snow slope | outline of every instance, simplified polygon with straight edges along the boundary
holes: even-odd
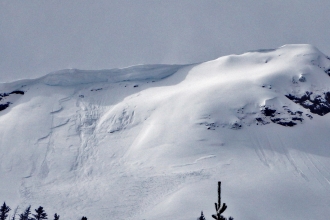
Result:
[[[165,219],[196,219],[202,209],[207,219],[211,219],[217,197],[217,181],[222,180],[222,199],[228,206],[225,216],[232,216],[236,219],[292,219],[325,219],[330,213],[330,85],[330,59],[311,45],[287,45],[277,49],[253,51],[240,55],[231,55],[200,64],[188,65],[150,65],[131,67],[124,69],[94,71],[66,70],[52,73],[40,78],[19,81],[0,85],[0,198],[13,207],[20,205],[22,211],[29,203],[34,207],[42,205],[50,216],[57,211],[63,219],[77,219],[84,215],[91,219]]]

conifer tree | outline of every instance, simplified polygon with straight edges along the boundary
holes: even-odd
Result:
[[[8,216],[8,214],[7,213],[11,210],[9,206],[7,206],[5,202],[4,203],[0,208],[0,220],[5,220]]]
[[[213,217],[213,218],[217,220],[227,220],[226,218],[222,216],[222,214],[227,208],[227,207],[226,203],[221,204],[221,183],[219,180],[218,185],[218,203],[215,203],[216,214],[211,216]],[[233,220],[232,216],[231,218],[230,216],[229,220]]]
[[[17,206],[14,211],[13,216],[12,215],[11,220],[16,220],[16,216],[18,211],[19,206]]]
[[[54,215],[54,220],[59,220],[60,216],[56,213]]]
[[[43,207],[39,206],[39,208],[37,209],[35,209],[36,214],[33,214],[33,216],[34,216],[36,220],[41,220],[48,219],[47,216],[47,215],[44,210]]]
[[[25,211],[21,214],[19,216],[19,220],[30,220],[32,219],[28,216],[31,214],[31,209],[30,211],[31,207],[30,205],[29,207],[27,207]]]
[[[83,216],[81,220],[87,220],[87,217]]]
[[[196,220],[206,220],[203,214],[203,211],[201,211],[201,216]]]

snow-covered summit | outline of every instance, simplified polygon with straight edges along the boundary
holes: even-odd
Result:
[[[239,55],[226,56],[204,63],[189,65],[144,65],[122,69],[93,71],[67,70],[51,73],[41,78],[24,80],[0,85],[0,180],[0,196],[11,206],[43,205],[46,211],[59,213],[65,219],[75,219],[83,215],[93,219],[196,219],[202,209],[208,220],[214,212],[213,204],[216,200],[216,184],[219,179],[223,184],[223,200],[228,206],[226,213],[238,219],[321,219],[329,215],[330,196],[330,153],[328,132],[330,127],[330,59],[311,45],[287,45],[277,49],[252,51]]]

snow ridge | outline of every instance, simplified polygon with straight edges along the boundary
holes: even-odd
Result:
[[[196,219],[202,209],[207,219],[214,213],[213,205],[217,197],[216,193],[217,181],[222,181],[222,195],[228,206],[225,214],[240,219],[322,219],[330,214],[330,150],[329,146],[330,114],[330,58],[311,45],[286,45],[277,49],[252,51],[239,55],[230,55],[200,64],[186,65],[143,65],[121,69],[105,70],[64,70],[52,73],[37,79],[28,79],[0,85],[0,175],[0,195],[11,207],[32,205],[34,207],[42,205],[48,213],[59,213],[64,219],[77,219],[83,215],[91,219],[183,219]]]
[[[47,85],[54,86],[71,86],[79,84],[99,83],[103,82],[116,83],[116,82],[150,80],[160,80],[170,76],[175,73],[179,69],[185,65],[140,65],[122,69],[100,70],[88,70],[68,69],[55,72],[49,74],[41,78],[40,80]]]

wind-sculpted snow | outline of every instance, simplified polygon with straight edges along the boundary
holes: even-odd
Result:
[[[41,78],[41,81],[48,85],[55,86],[71,86],[79,84],[83,84],[98,83],[107,82],[111,83],[127,81],[133,81],[156,80],[160,80],[170,76],[184,65],[141,65],[139,66],[135,66],[122,69],[100,70],[86,70],[70,69],[58,71],[47,75]]]
[[[205,63],[190,65],[149,65],[110,70],[91,71],[75,70],[65,70],[49,74],[40,78],[19,81],[0,85],[0,104],[10,103],[0,114],[0,197],[13,208],[18,205],[23,209],[30,204],[34,207],[43,206],[49,215],[56,212],[64,219],[78,219],[85,215],[90,219],[146,219],[150,220],[185,219],[196,219],[202,210],[207,219],[211,219],[217,197],[217,181],[222,181],[222,197],[228,206],[225,214],[236,219],[270,220],[281,219],[324,219],[330,215],[330,136],[329,105],[330,79],[328,71],[330,67],[330,59],[311,45],[287,45],[277,49],[252,51],[244,54],[225,56]]]

